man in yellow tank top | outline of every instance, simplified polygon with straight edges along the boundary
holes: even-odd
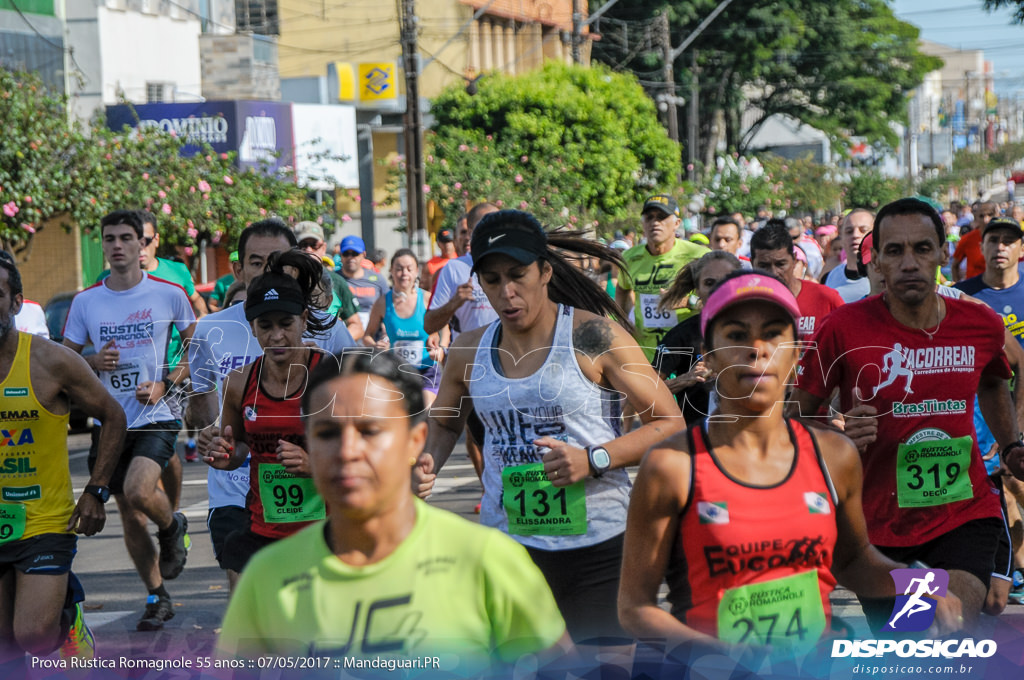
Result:
[[[81,590],[70,570],[78,533],[93,535],[102,529],[105,522],[104,501],[110,496],[106,485],[116,466],[126,427],[125,413],[78,354],[51,341],[16,331],[13,320],[23,303],[21,278],[11,256],[0,257],[0,414],[0,653],[5,657],[23,652],[43,657],[61,646],[61,656],[93,656],[92,637],[84,623],[79,603]],[[82,496],[75,503],[68,464],[67,431],[69,401],[74,399],[89,416],[102,420],[101,455]]]

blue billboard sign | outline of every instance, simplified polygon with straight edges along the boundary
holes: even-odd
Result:
[[[183,154],[192,155],[200,151],[205,143],[218,153],[237,152],[237,164],[242,168],[254,168],[267,167],[276,171],[288,171],[294,167],[294,152],[292,111],[290,103],[239,100],[235,101],[213,101],[190,103],[167,103],[107,106],[107,126],[113,130],[121,130],[124,126],[161,129],[184,140]]]

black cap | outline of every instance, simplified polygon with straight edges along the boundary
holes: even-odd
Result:
[[[295,315],[301,314],[306,308],[305,299],[297,281],[293,278],[284,274],[268,273],[258,277],[250,284],[245,301],[245,316],[248,321],[252,321],[264,314],[271,312],[283,312]]]
[[[1019,222],[1011,218],[999,217],[991,220],[982,227],[982,236],[994,229],[1004,229],[1013,231],[1018,238],[1024,238],[1024,230]]]
[[[436,241],[440,243],[447,242],[454,242],[454,235],[451,229],[443,229],[437,232]]]
[[[680,216],[678,203],[672,196],[663,194],[649,196],[644,202],[641,214],[645,213],[649,208],[653,207],[658,209],[667,214],[671,215]]]
[[[531,214],[515,210],[502,210],[485,215],[474,229],[471,240],[471,250],[474,272],[486,256],[494,254],[502,254],[512,258],[521,264],[529,264],[537,260],[547,252],[547,235],[539,221]]]

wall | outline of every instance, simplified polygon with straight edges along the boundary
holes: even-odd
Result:
[[[88,119],[101,105],[118,103],[119,91],[133,103],[146,103],[146,82],[164,82],[172,86],[167,93],[170,101],[199,101],[202,87],[199,47],[200,19],[181,11],[177,12],[178,18],[111,8],[91,2],[68,2],[68,41],[82,70],[83,83],[72,83],[73,111],[78,118]]]
[[[51,221],[35,234],[27,251],[18,256],[18,265],[23,281],[23,286],[26,297],[44,305],[54,295],[61,292],[80,290],[82,286],[79,279],[80,259],[80,239],[78,226],[74,226],[70,232],[64,229],[58,221]]]

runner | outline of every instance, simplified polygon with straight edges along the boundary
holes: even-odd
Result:
[[[727,275],[710,294],[700,316],[707,366],[717,373],[718,406],[712,416],[652,448],[641,464],[631,498],[619,601],[621,622],[633,636],[703,642],[735,656],[732,645],[770,645],[773,652],[807,653],[833,627],[829,594],[838,581],[862,595],[893,596],[895,590],[888,571],[903,566],[883,556],[868,544],[861,505],[861,469],[855,448],[848,439],[832,431],[811,432],[801,421],[785,419],[781,409],[800,351],[797,328],[801,313],[787,284],[767,273],[756,270]],[[958,629],[958,602],[952,598],[941,603],[937,620],[942,633]],[[671,612],[659,607],[659,587],[668,582]]]
[[[798,279],[795,272],[797,248],[784,224],[773,218],[753,235],[750,246],[751,258],[754,268],[770,272],[784,281],[795,296],[802,315],[799,321],[798,332],[801,340],[808,340],[825,317],[843,304],[843,300],[837,292],[830,288],[812,281]]]
[[[233,272],[230,272],[217,279],[213,290],[210,295],[208,302],[208,308],[211,313],[219,311],[225,307],[225,295],[227,291],[236,281]],[[238,260],[238,255],[237,251],[232,251],[229,256],[229,266]]]
[[[377,337],[382,325],[385,331],[382,339],[372,344],[366,338],[363,343],[384,351],[390,348],[407,363],[417,368],[423,377],[426,406],[430,406],[436,396],[440,378],[440,366],[447,343],[443,345],[437,334],[429,334],[422,328],[425,312],[424,291],[416,285],[416,277],[419,266],[418,260],[410,249],[397,250],[392,259],[391,267],[392,289],[383,297],[377,299],[371,311],[367,332],[367,337]],[[447,336],[447,329],[442,329],[442,334]]]
[[[43,307],[38,303],[23,297],[21,308],[14,316],[15,327],[18,331],[40,336],[49,339],[50,335]],[[6,260],[13,267],[17,268],[14,256],[5,250],[0,250],[0,259]]]
[[[981,248],[984,226],[998,214],[997,206],[991,202],[985,202],[977,205],[973,212],[973,220],[971,230],[961,236],[955,247],[950,265],[953,282],[981,275],[987,266]]]
[[[793,398],[802,413],[813,414],[838,387],[848,435],[860,449],[864,466],[864,504],[870,541],[892,560],[917,561],[949,572],[949,590],[961,599],[968,630],[977,623],[993,567],[993,559],[1003,525],[998,494],[987,477],[974,434],[970,405],[976,395],[1000,446],[1002,462],[1019,478],[1024,477],[1024,445],[1017,441],[1014,410],[1006,384],[1010,371],[1003,351],[1004,333],[1000,318],[977,303],[938,296],[935,291],[935,271],[943,259],[944,230],[937,212],[918,199],[901,199],[882,208],[874,221],[871,265],[886,283],[884,294],[845,305],[831,314],[814,336],[816,350],[805,354]],[[870,626],[878,631],[892,611],[892,601],[861,599]],[[889,354],[889,378],[898,364],[901,374],[888,381],[882,370]]]
[[[482,524],[502,529],[525,546],[551,587],[574,641],[621,635],[615,609],[625,516],[630,484],[625,468],[636,464],[647,447],[684,426],[670,393],[647,362],[626,328],[606,318],[624,319],[624,312],[562,254],[618,260],[614,252],[573,232],[547,234],[531,214],[507,210],[484,216],[473,235],[474,270],[500,319],[486,327],[459,337],[451,349],[432,414],[427,444],[414,473],[414,488],[422,498],[431,492],[436,474],[446,462],[466,420],[470,403],[485,427]],[[620,437],[621,393],[635,407],[644,425]]]
[[[173,383],[166,370],[170,328],[177,328],[183,340],[191,338],[195,320],[185,292],[180,286],[152,277],[139,266],[139,253],[144,244],[142,223],[137,211],[122,210],[107,214],[101,221],[102,248],[111,269],[110,277],[74,296],[64,331],[64,344],[79,353],[90,342],[98,351],[86,359],[125,412],[129,429],[118,465],[109,485],[123,520],[125,545],[149,594],[144,614],[136,625],[138,630],[157,631],[176,613],[163,581],[176,578],[184,567],[190,545],[185,514],[174,511],[166,492],[157,484],[170,459],[175,456],[175,445],[181,422],[175,419],[164,396]],[[99,450],[98,432],[94,429],[89,459],[90,471],[96,467]],[[147,519],[158,526],[159,561],[147,529]]]
[[[362,263],[365,257],[365,245],[362,239],[356,236],[346,236],[340,243],[342,262],[341,275],[347,283],[357,304],[359,318],[364,329],[368,323],[370,310],[375,300],[387,291],[387,285],[384,277],[372,270],[364,268]]]
[[[472,269],[473,259],[470,249],[471,238],[477,225],[484,216],[499,211],[495,205],[484,202],[474,206],[468,211],[465,222],[458,233],[461,255],[444,266],[435,277],[433,288],[423,323],[425,332],[439,333],[448,327],[452,342],[462,333],[475,330],[496,320],[497,316]],[[483,424],[471,413],[467,419],[466,440],[467,454],[479,478],[483,472],[483,459],[480,446],[483,438]],[[474,509],[479,512],[479,505]]]
[[[330,308],[345,324],[353,338],[357,340],[362,337],[364,330],[364,322],[359,315],[359,307],[348,284],[344,278],[333,270],[333,264],[324,267],[330,277],[333,296]],[[295,236],[298,247],[309,255],[326,263],[333,262],[333,258],[326,256],[326,243],[323,228],[315,222],[301,221],[295,227]]]
[[[126,427],[124,411],[105,390],[83,358],[63,347],[16,330],[13,323],[22,303],[22,284],[19,270],[9,258],[0,258],[0,389],[3,395],[0,422],[5,438],[0,509],[0,639],[0,657],[46,656],[61,645],[61,657],[93,658],[94,641],[81,613],[82,590],[70,571],[77,541],[75,532],[90,536],[102,530],[105,522],[104,504],[109,496],[108,483],[116,466]],[[73,398],[88,415],[100,421],[99,456],[83,493],[75,503],[69,469],[67,434],[69,403]]]
[[[681,268],[708,251],[705,247],[677,238],[675,233],[681,224],[678,204],[672,196],[656,195],[648,198],[642,207],[642,222],[646,243],[633,246],[622,255],[625,265],[620,274],[616,294],[616,301],[623,310],[634,309],[633,317],[639,343],[649,362],[653,360],[656,347],[668,331],[694,312],[686,307],[671,311],[659,311],[660,292],[669,285]]]
[[[220,431],[215,425],[220,413],[219,396],[224,379],[234,370],[252,363],[263,354],[245,317],[244,305],[236,304],[200,320],[189,348],[189,361],[192,374],[192,393],[188,406],[198,427],[204,428],[199,439],[199,454],[204,455],[212,439]],[[207,481],[209,510],[207,520],[215,556],[221,560],[226,536],[237,529],[247,527],[246,497],[249,487],[248,463],[231,472],[209,469]],[[237,245],[239,257],[233,266],[238,281],[247,286],[258,276],[264,273],[267,261],[273,252],[286,251],[296,246],[294,233],[283,221],[273,218],[254,222],[240,233]],[[335,324],[327,334],[307,336],[304,341],[311,341],[334,354],[356,345],[343,324]],[[233,584],[238,575],[230,569],[227,573],[229,583]]]
[[[710,414],[713,375],[703,360],[703,342],[700,330],[700,314],[694,314],[669,331],[658,346],[654,366],[676,398],[686,423],[691,424]],[[725,251],[713,250],[683,268],[662,296],[659,309],[672,309],[687,302],[687,298],[695,291],[700,305],[706,304],[708,295],[718,282],[727,275],[744,267],[742,262],[734,255]]]
[[[339,360],[326,357],[312,374],[302,404],[314,480],[328,506],[328,519],[263,550],[253,558],[230,601],[217,645],[219,654],[249,658],[267,655],[353,657],[396,661],[407,675],[435,677],[441,672],[431,663],[418,672],[410,661],[440,656],[445,662],[444,675],[454,677],[502,677],[511,673],[511,665],[530,654],[562,655],[568,646],[564,624],[544,580],[521,546],[501,535],[419,501],[409,492],[410,464],[422,450],[427,431],[421,379],[403,369],[395,355],[349,353]]]
[[[434,256],[424,264],[420,276],[419,286],[426,291],[432,290],[434,279],[438,271],[450,261],[458,256],[454,241],[454,232],[450,229],[442,229],[437,233],[436,240],[437,246],[441,252],[439,256]],[[467,215],[461,215],[457,221],[457,225],[464,223]]]
[[[307,374],[321,360],[320,352],[303,344],[302,338],[308,328],[316,333],[326,331],[337,319],[312,316],[313,298],[323,268],[314,260],[288,251],[269,256],[267,272],[253,279],[246,294],[245,313],[264,355],[230,374],[225,381],[220,436],[214,437],[204,459],[213,468],[229,471],[238,469],[251,457],[247,503],[249,526],[232,531],[227,537],[218,558],[221,567],[240,574],[255,551],[292,534],[316,520],[325,519],[324,504],[312,482],[298,398],[305,388]],[[297,277],[284,272],[286,267],[296,270]]]
[[[830,270],[823,283],[838,292],[843,301],[847,303],[859,300],[868,294],[869,284],[866,278],[861,276],[857,269],[858,255],[862,239],[871,231],[874,217],[873,213],[863,208],[855,208],[845,215],[840,225],[838,239],[845,253],[845,266],[837,266]]]
[[[1004,326],[1018,347],[1024,347],[1024,281],[1019,274],[1018,263],[1024,251],[1024,231],[1016,220],[1005,218],[995,218],[983,225],[981,249],[987,266],[982,274],[957,283],[954,287],[987,305],[1003,319]],[[1012,541],[1005,541],[998,552],[985,611],[997,615],[1005,606],[1014,578],[1014,572],[1024,568],[1024,535],[1021,530],[1021,517],[1019,502],[1024,500],[1024,483],[1000,471],[998,456],[986,460],[986,469],[995,485],[1003,493],[1007,524],[1013,528]],[[981,451],[986,452],[995,441],[976,404],[974,412],[974,422]],[[1024,399],[1020,399],[1019,394],[1024,378],[1016,367],[1017,406],[1018,422],[1023,421]],[[1005,347],[1012,366],[1011,344]]]

